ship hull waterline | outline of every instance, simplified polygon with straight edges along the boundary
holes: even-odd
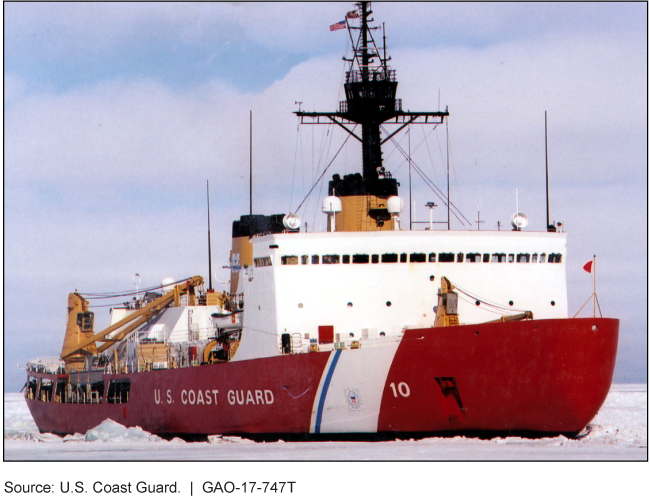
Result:
[[[400,341],[384,346],[289,355],[200,366],[103,376],[105,384],[117,378],[129,378],[131,383],[128,402],[110,404],[105,396],[100,403],[67,403],[25,399],[39,431],[59,434],[85,433],[108,418],[128,427],[137,426],[153,434],[166,435],[368,433],[433,433],[460,434],[474,432],[501,433],[578,434],[592,420],[604,402],[612,382],[618,342],[619,320],[603,318],[580,318],[491,323],[435,328],[407,329]],[[31,378],[56,380],[58,375],[29,372]]]

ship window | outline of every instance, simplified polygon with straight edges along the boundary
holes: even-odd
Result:
[[[379,263],[379,255],[377,254],[373,254],[372,257],[372,264]]]
[[[546,255],[547,254],[543,253],[539,255],[541,256],[540,257],[539,262],[541,263],[545,263],[546,261]]]
[[[270,256],[268,256],[264,257],[254,258],[254,261],[255,267],[260,267],[271,266],[272,262]]]
[[[109,385],[107,400],[108,404],[113,404],[124,403],[128,402],[130,389],[130,379],[126,378],[122,378],[120,379],[116,379],[111,381]]]
[[[411,255],[410,253],[409,261],[413,263],[422,263],[426,262],[427,256],[425,253],[412,253]]]
[[[550,255],[549,253],[548,262],[551,263],[561,263],[562,257],[562,255],[558,253],[551,253]]]
[[[481,254],[479,253],[467,253],[466,256],[466,261],[469,262],[473,263],[480,262],[481,260]]]
[[[517,254],[517,262],[520,263],[526,263],[530,262],[530,254],[526,253],[519,253],[521,254]]]
[[[483,253],[483,263],[488,263],[490,261],[490,257],[489,253],[485,253],[484,255]]]
[[[370,259],[369,260],[369,255],[365,254],[357,254],[353,255],[352,260],[353,264],[365,264],[369,263]]]
[[[305,265],[308,264],[309,255],[302,255],[301,258],[301,264]]]
[[[85,311],[87,312],[77,313],[77,324],[83,332],[93,331],[94,316],[94,312]]]
[[[298,256],[290,255],[292,256],[282,256],[281,259],[281,264],[284,265],[297,265],[298,263]]]
[[[508,257],[508,262],[510,263],[514,262],[514,254],[509,254]]]
[[[506,254],[504,253],[496,253],[492,254],[491,262],[496,263],[504,263],[506,260]]]
[[[429,262],[431,263],[435,263],[436,261],[436,253],[429,253]]]
[[[536,253],[535,252],[532,256],[532,262],[535,263],[537,262],[538,258],[538,254]]]
[[[319,264],[320,259],[319,255],[312,255],[311,262],[311,264]]]
[[[350,255],[343,255],[342,258],[342,263],[345,264],[349,264],[350,262]]]
[[[398,260],[398,255],[394,253],[385,253],[387,254],[382,254],[382,255],[381,259],[382,263],[396,263]]]
[[[443,263],[444,262],[454,262],[455,257],[455,253],[439,253],[439,262]]]
[[[323,255],[322,262],[324,264],[339,264],[340,260],[340,256],[338,255]]]
[[[407,254],[405,253],[401,253],[400,256],[400,262],[403,263],[407,262]]]
[[[462,263],[464,258],[464,254],[462,253],[458,253],[457,256],[457,262]]]

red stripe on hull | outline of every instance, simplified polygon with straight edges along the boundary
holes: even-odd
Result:
[[[107,404],[106,400],[98,404],[73,404],[27,400],[27,404],[40,431],[62,434],[83,433],[108,418],[128,427],[137,426],[155,434],[181,434],[280,433],[308,433],[314,399],[329,353],[323,352],[165,370],[160,370],[116,376],[104,376],[106,389],[110,378],[127,377],[131,379],[129,402],[122,404]]]
[[[604,402],[611,385],[617,349],[619,321],[614,319],[558,319],[495,323],[452,327],[407,330],[391,366],[382,399],[377,431],[430,431],[435,432],[490,431],[534,431],[560,433],[578,433],[591,421]]]

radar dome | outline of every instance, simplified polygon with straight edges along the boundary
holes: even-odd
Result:
[[[392,196],[388,198],[387,205],[387,209],[389,213],[394,214],[398,214],[402,212],[404,207],[404,201],[398,196]]]
[[[171,277],[167,277],[163,279],[161,283],[163,292],[168,293],[166,292],[170,292],[173,290],[174,286],[175,279]]]
[[[336,213],[342,211],[342,204],[340,198],[333,196],[327,196],[323,201],[322,205],[322,209],[323,213],[330,214]]]
[[[512,215],[511,224],[514,228],[518,230],[518,229],[525,228],[528,224],[528,219],[526,215],[522,213],[516,213]]]

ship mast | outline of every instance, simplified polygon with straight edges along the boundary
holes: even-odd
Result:
[[[402,111],[402,100],[396,98],[397,81],[396,71],[387,64],[391,59],[386,53],[386,38],[383,32],[383,54],[374,42],[373,31],[380,28],[369,25],[375,20],[370,17],[372,13],[370,2],[358,2],[356,11],[348,12],[346,20],[360,18],[360,26],[353,26],[346,22],[353,45],[353,56],[348,59],[344,58],[350,65],[345,77],[345,101],[340,101],[338,112],[308,112],[301,110],[294,113],[301,118],[301,124],[325,124],[333,122],[345,130],[362,144],[362,175],[350,175],[343,179],[337,174],[329,183],[329,194],[339,197],[368,196],[384,199],[397,194],[398,183],[383,167],[381,146],[410,124],[442,124],[449,112],[420,112]],[[367,214],[376,223],[355,230],[370,230],[393,229],[383,224],[391,218],[372,202],[365,202],[373,206]],[[380,126],[385,123],[400,126],[382,140]],[[355,133],[350,124],[361,125],[361,136]],[[356,43],[353,34],[357,30]],[[337,226],[343,226],[337,221]]]

